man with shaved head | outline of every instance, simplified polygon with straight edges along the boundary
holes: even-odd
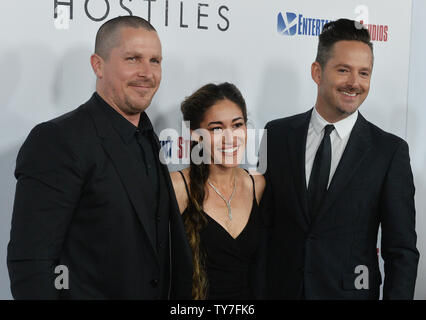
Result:
[[[160,84],[162,55],[161,45],[157,32],[150,23],[140,17],[125,16],[112,19],[101,26],[96,37],[95,53],[89,58],[96,77],[96,91],[88,101],[73,111],[38,125],[32,130],[18,153],[15,174],[17,181],[10,242],[8,248],[8,264],[12,294],[15,299],[180,299],[191,298],[192,276],[191,252],[185,237],[184,230],[166,166],[159,161],[159,141],[145,112]]]

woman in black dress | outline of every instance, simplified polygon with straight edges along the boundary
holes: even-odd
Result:
[[[191,160],[189,168],[171,174],[176,196],[188,238],[193,254],[193,299],[254,299],[258,297],[255,282],[259,275],[256,269],[260,239],[260,228],[258,206],[266,183],[262,175],[250,174],[239,166],[244,155],[247,139],[247,115],[245,102],[240,92],[233,84],[225,83],[219,85],[207,84],[185,99],[181,107],[184,120],[189,122],[192,137],[198,141],[191,141]]]

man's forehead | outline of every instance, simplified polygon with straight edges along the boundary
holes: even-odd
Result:
[[[117,31],[115,36],[117,41],[119,45],[123,46],[133,44],[148,44],[151,46],[157,46],[161,48],[161,44],[160,40],[156,31],[149,30],[142,28],[124,27]]]
[[[141,36],[136,35],[131,33],[122,33],[116,40],[116,44],[112,50],[118,53],[123,54],[134,54],[149,53],[150,55],[157,56],[161,57],[162,51],[161,43],[155,31],[150,34],[140,34]],[[146,32],[151,32],[150,30]]]
[[[364,65],[367,67],[371,67],[373,63],[373,54],[371,48],[366,44],[362,42],[358,41],[340,41],[335,43],[330,53],[330,60],[333,60],[333,65],[345,64],[349,65],[354,64],[360,65]]]
[[[337,53],[342,54],[344,54],[348,55],[354,53],[358,54],[360,53],[364,53],[367,55],[372,56],[372,51],[368,44],[365,43],[360,41],[352,40],[343,40],[335,43],[332,48],[331,53],[332,55]]]

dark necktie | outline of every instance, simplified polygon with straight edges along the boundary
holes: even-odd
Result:
[[[313,219],[317,213],[320,208],[321,203],[324,197],[326,192],[329,179],[331,163],[331,147],[330,134],[334,129],[334,125],[326,125],[324,129],[324,135],[315,157],[309,181],[308,190],[309,204],[309,208],[311,219]]]

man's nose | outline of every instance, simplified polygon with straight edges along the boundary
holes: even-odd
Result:
[[[360,79],[358,75],[354,73],[350,73],[348,77],[346,82],[348,87],[355,90],[359,88],[360,84]]]
[[[138,66],[138,71],[137,75],[140,77],[147,78],[152,78],[153,74],[152,70],[152,66],[151,66],[149,61],[143,60],[142,60]]]

